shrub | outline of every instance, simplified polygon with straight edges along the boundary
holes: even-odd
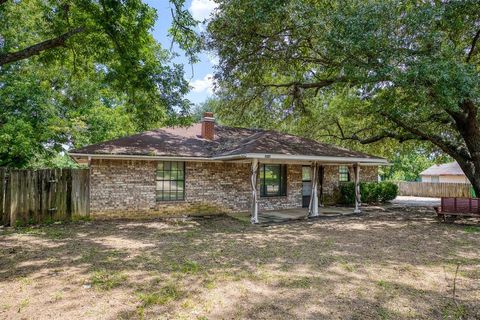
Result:
[[[393,200],[397,197],[398,193],[398,186],[395,184],[391,182],[380,182],[379,185],[381,191],[379,195],[379,202],[385,202]]]
[[[398,187],[396,184],[389,182],[361,182],[360,185],[361,199],[362,203],[383,203],[395,199],[397,195],[398,191]],[[340,184],[340,193],[341,195],[340,202],[344,204],[354,204],[355,200],[355,186],[353,182],[348,182]]]
[[[355,186],[354,183],[348,182],[340,184],[340,200],[339,202],[343,204],[353,204],[355,201],[355,189],[354,191]]]

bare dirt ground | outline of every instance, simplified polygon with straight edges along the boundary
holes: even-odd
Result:
[[[372,211],[361,217],[345,217],[329,220],[303,221],[267,227],[253,226],[229,217],[218,217],[207,219],[78,222],[68,224],[0,231],[0,318],[9,319],[295,319],[480,319],[480,225],[445,224],[436,222],[432,212],[416,209],[412,211]]]

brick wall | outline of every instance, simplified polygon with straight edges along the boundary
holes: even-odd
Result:
[[[251,193],[250,186],[250,164],[210,162],[185,162],[185,201],[156,202],[155,179],[156,161],[110,160],[92,160],[91,167],[91,197],[90,201],[92,213],[122,215],[136,213],[156,212],[161,213],[208,213],[230,211],[240,212],[249,210]],[[301,207],[302,203],[301,189],[302,191],[301,165],[287,165],[287,196],[277,197],[259,198],[259,210],[265,210],[296,208]],[[331,196],[338,191],[338,166],[325,166],[324,193]],[[377,167],[362,167],[361,174],[362,181],[376,181],[377,175]]]
[[[135,211],[153,209],[155,202],[155,174],[156,162],[152,161],[96,160],[92,160],[90,168],[91,172],[90,187],[90,206],[91,212],[121,211],[129,209]]]
[[[324,166],[324,180],[323,187],[324,193],[323,200],[325,205],[334,204],[338,202],[340,195],[339,188],[340,184],[339,179],[339,166]],[[360,180],[366,182],[374,182],[378,181],[378,166],[360,166]],[[355,180],[354,179],[354,174],[353,167],[349,167],[351,181]]]

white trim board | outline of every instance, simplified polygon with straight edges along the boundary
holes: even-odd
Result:
[[[372,158],[343,157],[323,156],[293,155],[273,154],[253,153],[216,157],[193,157],[171,156],[158,156],[136,155],[99,154],[89,154],[67,153],[73,158],[98,159],[138,160],[155,161],[186,161],[209,162],[228,162],[232,161],[237,162],[250,162],[250,160],[256,159],[261,162],[268,163],[278,162],[289,163],[309,164],[313,161],[317,161],[324,165],[352,164],[369,165],[390,165],[386,159]]]

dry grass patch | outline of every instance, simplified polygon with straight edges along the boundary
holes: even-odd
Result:
[[[480,319],[480,241],[478,225],[443,224],[435,221],[433,212],[418,211],[398,212],[375,212],[363,216],[325,220],[305,221],[267,227],[259,227],[224,216],[207,219],[196,218],[132,221],[89,221],[0,231],[0,319],[32,318],[39,319],[281,319],[307,318],[326,319]]]
[[[102,270],[98,270],[94,272],[90,279],[93,286],[98,289],[103,290],[110,290],[125,284],[128,277],[121,272],[103,269]]]

